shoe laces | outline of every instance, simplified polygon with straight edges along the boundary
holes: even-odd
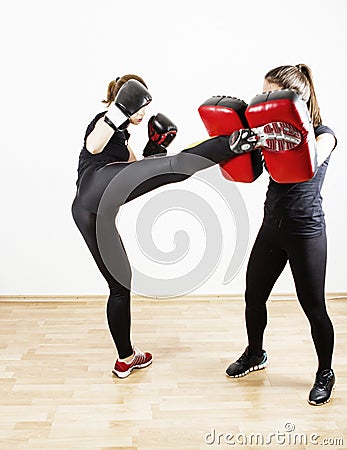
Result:
[[[328,384],[331,380],[332,376],[332,372],[330,370],[329,372],[323,373],[318,373],[315,380],[314,387],[322,389],[326,389],[328,385]]]
[[[139,348],[134,348],[134,357],[132,363],[141,363],[145,362],[146,357],[145,353],[138,349]]]
[[[248,355],[245,351],[241,356],[237,361],[237,362],[242,364],[243,363],[248,362],[252,356]]]

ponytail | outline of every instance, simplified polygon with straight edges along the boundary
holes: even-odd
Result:
[[[315,127],[322,124],[322,121],[320,113],[320,109],[318,103],[315,91],[313,81],[312,71],[307,65],[303,64],[299,64],[296,66],[300,72],[304,74],[308,81],[310,89],[310,97],[307,103],[310,114],[313,124]]]

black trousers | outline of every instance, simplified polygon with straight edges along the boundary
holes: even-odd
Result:
[[[325,284],[327,249],[327,243],[325,229],[319,237],[305,238],[293,235],[283,230],[263,223],[256,238],[249,260],[247,269],[245,298],[246,304],[245,314],[250,354],[258,354],[262,351],[264,331],[267,323],[267,313],[266,302],[276,281],[282,272],[288,261],[294,279],[298,300],[310,324],[311,332],[318,358],[319,370],[330,368],[332,357],[334,341],[334,333],[332,324],[326,309],[325,296]]]
[[[148,158],[130,163],[117,163],[99,166],[91,168],[85,172],[80,181],[72,207],[73,218],[85,241],[101,273],[108,284],[110,292],[107,304],[107,316],[109,328],[120,358],[125,358],[131,355],[133,350],[131,342],[131,313],[130,304],[131,270],[123,244],[115,226],[115,218],[119,208],[123,204],[161,186],[171,183],[182,181],[197,172],[229,159],[232,157],[227,136],[219,136],[195,145],[173,156]]]

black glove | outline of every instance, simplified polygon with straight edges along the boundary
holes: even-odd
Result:
[[[143,157],[154,156],[163,156],[167,154],[167,150],[166,149],[175,137],[177,133],[177,128],[175,124],[169,119],[165,115],[158,113],[157,115],[150,118],[148,122],[148,133],[149,139],[143,151]]]
[[[152,98],[150,94],[144,85],[135,79],[130,79],[122,86],[118,92],[114,102],[106,113],[104,117],[105,122],[115,130],[124,130],[129,124],[129,118],[143,107],[147,105],[151,102]]]

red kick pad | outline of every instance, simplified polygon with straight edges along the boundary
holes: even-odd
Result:
[[[212,137],[220,135],[230,135],[235,131],[244,128],[249,128],[245,117],[245,113],[247,106],[245,102],[237,98],[228,96],[213,96],[204,102],[198,109],[200,116],[210,136]],[[250,183],[260,176],[263,170],[262,163],[262,157],[260,149],[252,152],[240,155],[220,164],[221,172],[226,179],[233,181]]]
[[[286,89],[284,90],[274,91],[258,95],[253,98],[246,110],[245,115],[250,128],[260,127],[272,122],[285,122],[295,127],[300,133],[302,138],[301,143],[291,149],[275,151],[262,148],[266,167],[274,181],[281,183],[295,183],[309,180],[313,177],[317,168],[316,148],[314,132],[308,109],[306,103],[299,94],[291,90]]]

